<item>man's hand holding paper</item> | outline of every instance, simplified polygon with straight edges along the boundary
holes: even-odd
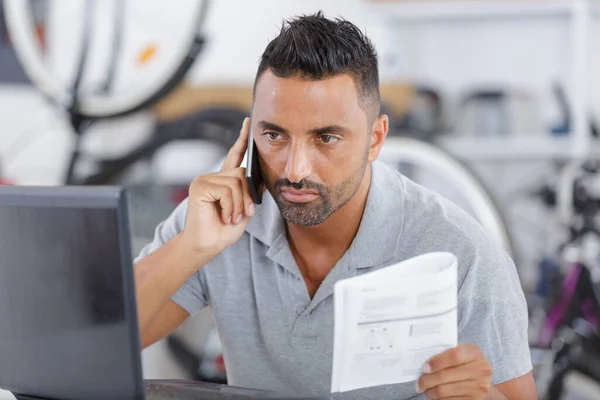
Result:
[[[479,347],[469,344],[464,344],[447,350],[433,357],[424,365],[423,374],[417,382],[417,392],[423,393],[430,399],[452,399],[487,400],[491,389],[492,367]]]
[[[415,381],[421,376],[424,363],[433,356],[457,345],[457,260],[453,254],[441,252],[425,254],[367,274],[338,282],[335,289],[334,355],[333,360],[332,392],[342,392],[368,387]]]

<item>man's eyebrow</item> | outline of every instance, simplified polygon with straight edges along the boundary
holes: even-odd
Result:
[[[335,133],[340,134],[349,133],[350,131],[349,129],[343,126],[333,124],[335,125],[331,125],[311,130],[311,133],[317,135],[325,134],[330,133]]]
[[[309,133],[315,135],[320,135],[329,133],[340,134],[349,133],[350,131],[349,129],[341,125],[334,124],[323,127],[312,129]],[[277,132],[285,134],[290,133],[286,129],[276,124],[263,120],[258,122],[258,126],[263,129]]]
[[[263,129],[268,130],[274,131],[285,134],[288,134],[288,131],[284,128],[281,127],[276,124],[266,121],[263,120],[258,123],[258,126]]]

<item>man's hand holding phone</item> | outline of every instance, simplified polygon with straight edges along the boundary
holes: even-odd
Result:
[[[183,241],[201,254],[215,256],[223,250],[238,241],[242,235],[250,219],[255,214],[255,206],[246,177],[245,168],[240,167],[246,153],[250,134],[250,121],[247,117],[244,121],[238,140],[230,150],[220,171],[195,178],[190,185],[186,225],[181,235]]]

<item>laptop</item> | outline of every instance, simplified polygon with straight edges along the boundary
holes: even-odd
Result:
[[[295,399],[270,392],[188,381],[144,381],[142,374],[140,340],[138,332],[127,200],[124,189],[116,187],[0,187],[0,389],[11,391],[18,400],[127,400],[204,399],[209,400],[240,399]]]

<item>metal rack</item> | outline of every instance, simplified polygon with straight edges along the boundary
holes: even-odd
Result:
[[[600,156],[600,143],[592,142],[589,124],[591,107],[588,89],[590,80],[590,55],[591,25],[593,17],[600,13],[600,3],[595,0],[545,0],[439,1],[415,0],[413,1],[372,1],[371,6],[378,18],[386,24],[387,33],[391,39],[402,33],[397,29],[433,22],[456,21],[467,23],[473,21],[508,19],[541,18],[569,18],[572,35],[571,50],[572,68],[571,113],[573,120],[572,132],[565,137],[555,137],[548,134],[525,137],[521,136],[497,138],[466,138],[444,137],[438,143],[460,158],[470,160],[496,160],[561,159],[581,160],[591,156]]]

